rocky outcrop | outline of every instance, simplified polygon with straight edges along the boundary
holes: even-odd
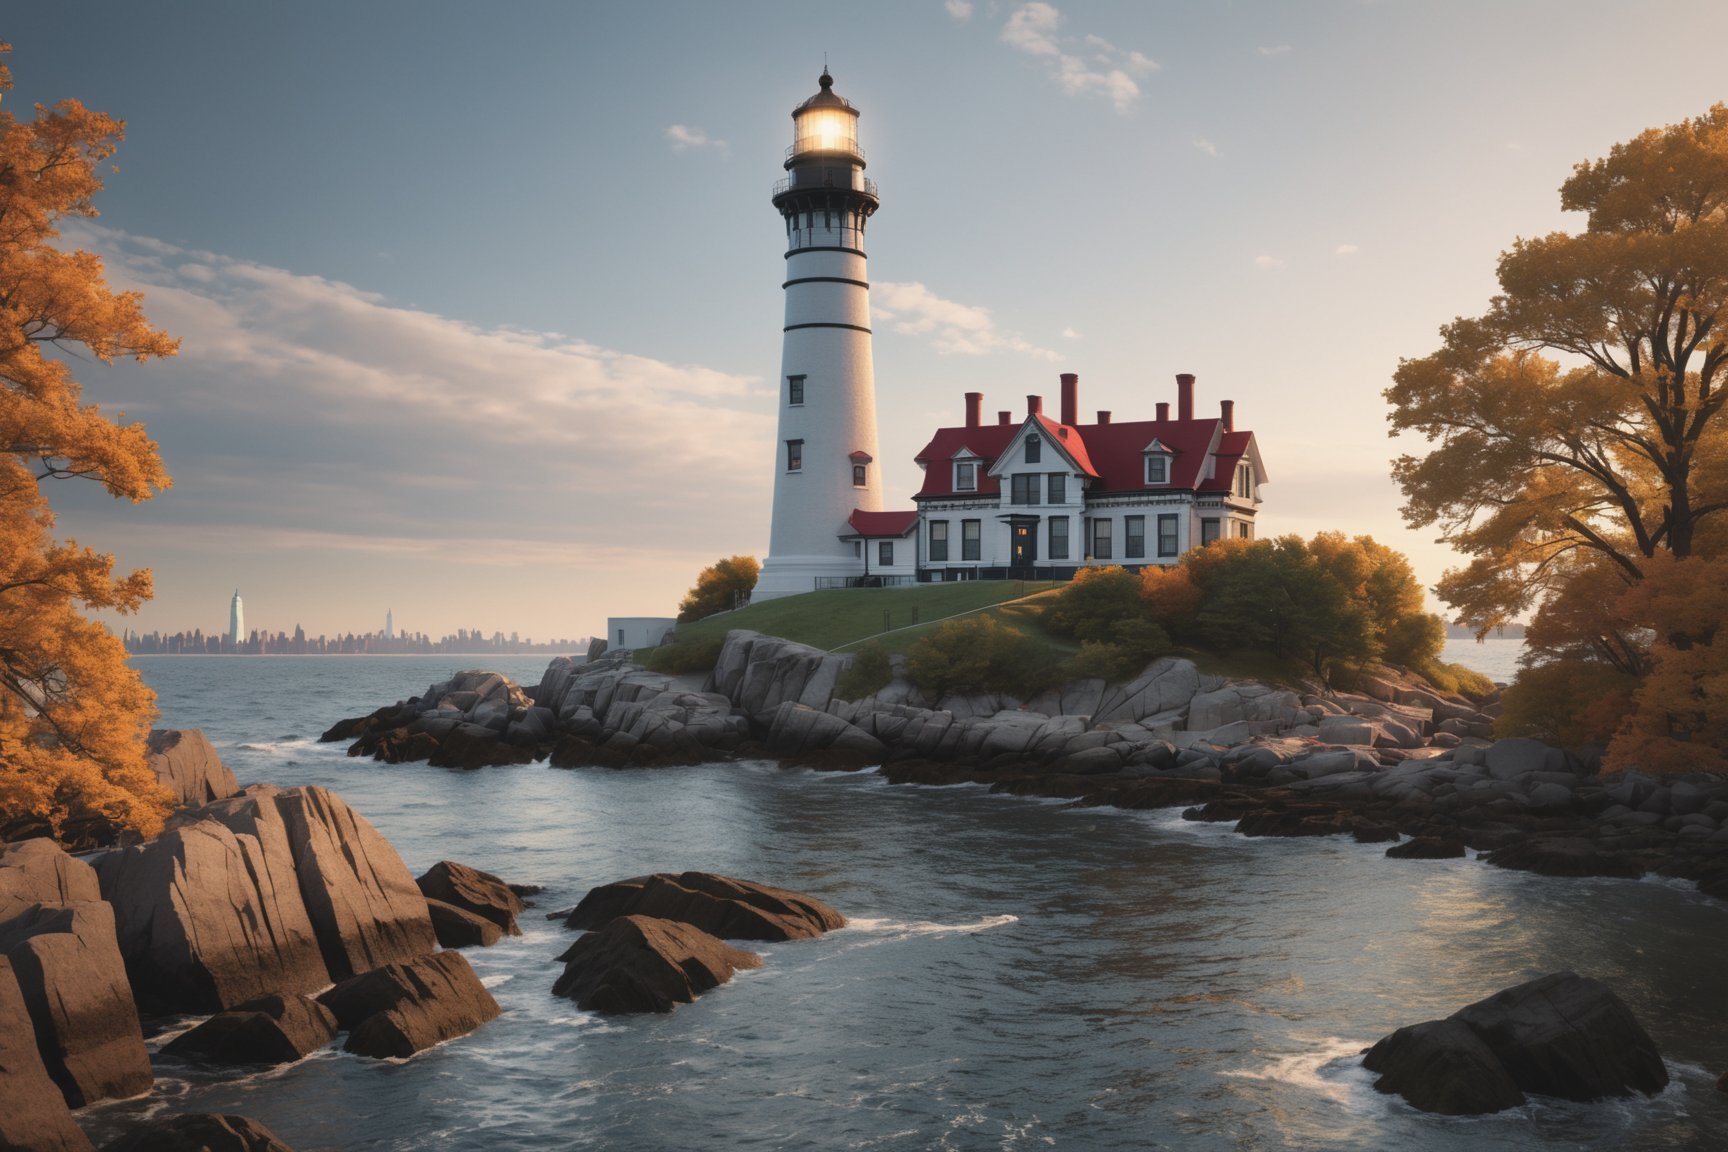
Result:
[[[845,925],[845,919],[828,905],[799,893],[709,873],[687,872],[679,874],[655,874],[605,885],[591,890],[566,920],[567,927],[591,930],[601,928],[615,919],[632,915],[682,922],[719,938],[770,941],[808,939]]]
[[[526,908],[521,898],[499,877],[447,859],[436,864],[414,882],[427,900],[436,900],[465,911],[493,923],[504,934],[521,935],[515,916]]]
[[[605,1013],[669,1012],[678,1003],[691,1003],[699,994],[728,981],[736,970],[759,967],[762,959],[756,954],[731,947],[715,937],[687,924],[647,916],[629,915],[610,919],[604,926],[581,937],[559,958],[567,965],[554,986],[554,994],[575,1000],[580,1009]]]
[[[62,1093],[47,1072],[37,1048],[32,1020],[8,959],[0,955],[0,1148],[27,1150],[31,1152],[92,1152],[93,1146],[74,1120]]]
[[[340,1026],[350,1031],[344,1050],[373,1058],[403,1058],[447,1040],[465,1035],[500,1014],[499,1006],[458,951],[442,951],[405,963],[391,964],[341,982],[318,996],[319,1001],[334,1013]]]
[[[295,1062],[329,1043],[338,1031],[334,1014],[317,1001],[298,995],[271,995],[253,1000],[211,1017],[163,1046],[163,1054],[192,1061],[229,1065],[277,1065]]]
[[[194,807],[235,795],[240,788],[232,772],[222,762],[217,752],[201,730],[156,729],[149,734],[147,746],[147,764],[161,782],[175,794],[181,805]]]
[[[12,843],[0,843],[0,924],[35,904],[67,904],[100,900],[101,896],[97,874],[89,865],[69,855],[50,839],[41,838]]]
[[[428,898],[427,905],[438,944],[441,948],[456,949],[471,947],[489,947],[503,938],[503,930],[495,923],[465,908],[455,906],[436,899]]]
[[[104,1146],[103,1152],[293,1152],[292,1148],[278,1138],[263,1124],[249,1117],[230,1114],[181,1114],[148,1120],[118,1139]]]
[[[37,1048],[48,1073],[71,1108],[101,1100],[127,1097],[149,1090],[153,1075],[117,942],[112,909],[100,900],[58,905],[33,905],[0,925],[0,955],[6,956],[30,1017]]]
[[[152,1012],[217,1012],[267,993],[309,992],[353,973],[430,952],[436,942],[424,900],[394,849],[340,798],[317,786],[285,790],[257,784],[239,795],[180,815],[158,840],[108,853],[97,864],[103,896],[114,906],[120,945],[139,1005]]]
[[[1564,971],[1507,989],[1440,1020],[1403,1028],[1377,1043],[1365,1056],[1364,1067],[1380,1074],[1376,1089],[1402,1095],[1419,1109],[1462,1115],[1489,1113],[1522,1103],[1524,1092],[1586,1102],[1638,1092],[1651,1096],[1667,1085],[1669,1077],[1655,1044],[1619,998],[1605,984]]]

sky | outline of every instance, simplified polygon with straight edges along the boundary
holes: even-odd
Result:
[[[599,634],[608,615],[669,615],[704,564],[767,548],[782,312],[784,229],[768,200],[801,103],[825,64],[862,115],[858,132],[883,201],[868,234],[878,406],[888,507],[908,507],[921,475],[911,459],[937,426],[962,422],[964,392],[983,391],[987,413],[1057,396],[1060,372],[1080,374],[1081,410],[1143,420],[1192,371],[1201,414],[1232,398],[1238,427],[1255,431],[1269,474],[1258,534],[1364,533],[1407,553],[1425,585],[1461,559],[1401,518],[1388,460],[1423,444],[1389,437],[1383,395],[1400,358],[1427,355],[1449,319],[1481,312],[1495,289],[1495,259],[1518,237],[1583,227],[1556,196],[1570,169],[1644,130],[1698,115],[1728,95],[1719,60],[1728,7],[1713,0],[1202,3],[458,3],[408,2],[249,4],[183,1],[168,5],[42,4],[7,12],[14,115],[70,96],[128,122],[96,219],[68,222],[64,241],[103,255],[113,286],[143,291],[149,318],[183,341],[179,357],[144,365],[79,363],[85,399],[146,424],[175,480],[171,491],[136,507],[72,481],[50,487],[62,532],[155,573],[156,599],[124,624],[142,630],[225,629],[229,596],[240,589],[251,628],[333,634],[379,630],[391,608],[399,631],[514,631],[540,639]]]

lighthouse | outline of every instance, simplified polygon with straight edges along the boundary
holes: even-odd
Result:
[[[878,512],[882,506],[865,239],[866,224],[879,205],[876,185],[864,176],[866,160],[857,138],[858,109],[834,92],[832,78],[824,68],[817,93],[793,110],[794,137],[771,200],[786,226],[785,305],[769,553],[752,596],[758,601],[805,592],[866,570],[860,544],[849,536],[848,520],[855,511]]]

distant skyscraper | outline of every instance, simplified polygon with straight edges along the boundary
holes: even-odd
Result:
[[[393,610],[387,610],[385,628],[385,637],[391,639],[395,638],[395,632],[393,618]]]
[[[237,650],[242,646],[246,638],[244,627],[243,602],[237,588],[231,602],[229,633],[229,641],[233,648]]]

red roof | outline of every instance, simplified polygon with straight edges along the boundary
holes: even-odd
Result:
[[[872,512],[854,509],[847,522],[857,536],[868,538],[901,537],[911,532],[916,524],[919,513],[915,510]]]
[[[1230,491],[1236,462],[1246,453],[1253,434],[1245,431],[1222,432],[1220,418],[1181,420],[1175,419],[1064,426],[1039,413],[1035,418],[1048,435],[1048,441],[1072,456],[1083,473],[1097,478],[1089,490],[1093,494],[1165,490]],[[988,475],[989,468],[1025,425],[1021,423],[940,428],[914,459],[925,465],[924,483],[916,498],[1000,494],[998,478]],[[975,492],[954,492],[952,459],[964,449],[982,459]],[[1170,483],[1163,485],[1146,485],[1144,452],[1154,440],[1171,453]],[[1215,437],[1219,437],[1216,477],[1198,475]]]

